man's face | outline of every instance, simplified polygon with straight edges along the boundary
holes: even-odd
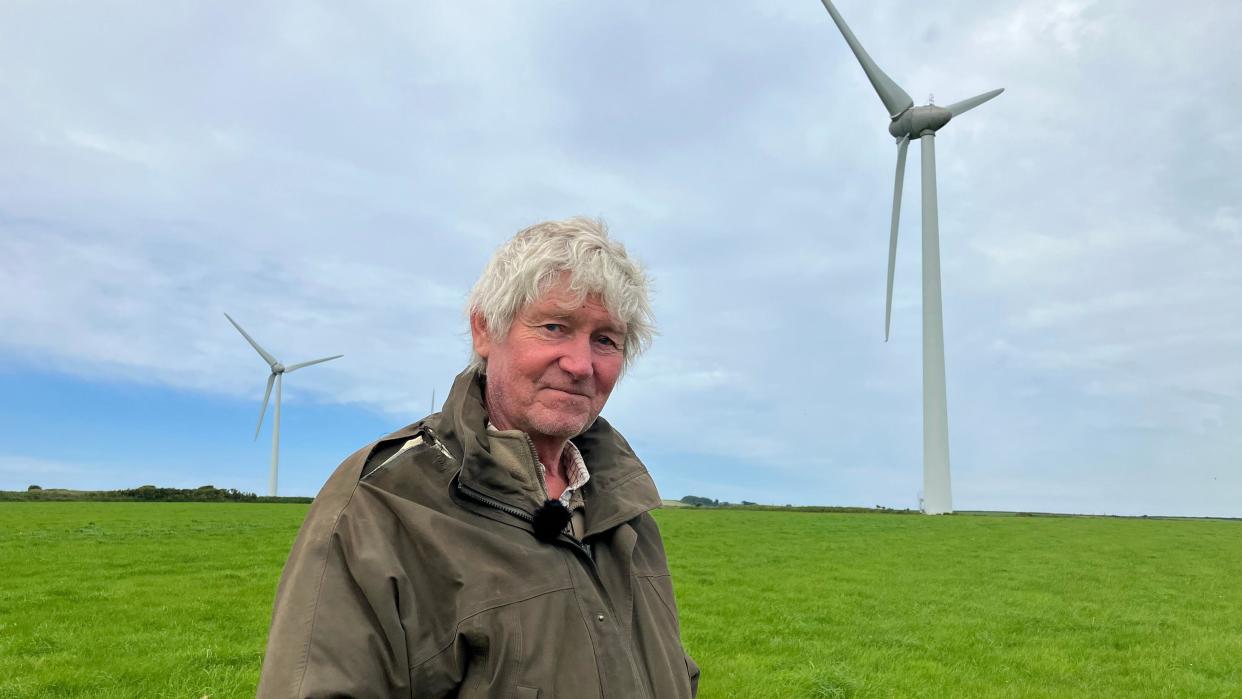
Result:
[[[625,325],[612,317],[596,295],[588,295],[581,303],[568,290],[568,278],[564,276],[541,297],[518,313],[505,337],[493,338],[477,315],[470,320],[475,350],[487,361],[487,399],[489,418],[498,429],[519,429],[536,439],[568,439],[585,431],[600,413],[621,373],[624,356]]]

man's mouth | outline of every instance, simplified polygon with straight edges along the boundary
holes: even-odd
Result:
[[[569,388],[563,388],[550,386],[545,388],[562,393],[580,397],[589,398],[591,397],[582,391]]]

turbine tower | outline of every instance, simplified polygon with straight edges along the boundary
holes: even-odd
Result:
[[[932,515],[953,512],[950,479],[947,404],[945,373],[934,140],[936,132],[954,118],[1000,94],[1002,87],[942,108],[933,104],[915,107],[912,98],[879,68],[863,48],[830,0],[821,0],[859,62],[889,114],[889,133],[897,139],[898,149],[889,247],[885,318],[885,342],[889,336],[898,225],[908,143],[913,139],[921,139],[922,216],[923,398],[924,462],[924,512]]]
[[[268,402],[274,383],[276,389],[272,435],[272,450],[269,483],[269,496],[277,496],[279,439],[281,407],[281,388],[283,375],[308,366],[325,362],[344,356],[336,355],[304,362],[286,367],[264,349],[235,321],[225,312],[226,318],[269,365],[271,372],[267,380],[267,384],[254,439],[257,440],[266,411]]]

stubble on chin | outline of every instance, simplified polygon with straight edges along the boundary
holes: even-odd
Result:
[[[530,415],[530,426],[538,433],[552,437],[559,437],[567,440],[581,434],[593,420],[591,414],[570,413],[544,408]]]

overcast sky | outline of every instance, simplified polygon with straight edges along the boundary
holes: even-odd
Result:
[[[346,358],[288,376],[282,428],[282,494],[312,494],[348,452],[423,415],[468,359],[463,299],[493,249],[521,226],[576,214],[601,216],[654,276],[660,337],[616,390],[604,413],[630,438],[668,499],[691,495],[774,503],[915,507],[922,480],[918,146],[911,149],[897,267],[892,340],[883,343],[884,285],[895,150],[884,109],[821,4],[813,0],[736,2],[461,2],[446,3],[5,3],[0,23],[0,489],[213,485],[265,492],[270,445],[268,429],[252,441],[267,368],[221,315],[227,311],[285,364],[342,352]],[[873,58],[919,102],[946,104],[1000,86],[1006,93],[948,125],[936,138],[953,492],[957,509],[1242,516],[1242,133],[1242,73],[1236,60],[1242,5],[1230,1],[840,1],[838,6]]]

